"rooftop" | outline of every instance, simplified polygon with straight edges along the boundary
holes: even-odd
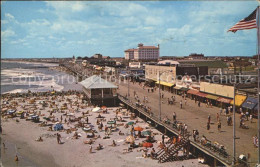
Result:
[[[112,83],[107,81],[108,80],[103,79],[100,77],[96,75],[94,75],[86,79],[79,83],[81,84],[81,85],[87,89],[92,89],[107,88],[117,88],[117,86]]]

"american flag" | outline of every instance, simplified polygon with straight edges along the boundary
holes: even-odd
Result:
[[[243,19],[236,24],[228,30],[228,32],[231,31],[235,33],[237,30],[241,30],[252,29],[257,28],[257,24],[256,19],[257,7],[249,16]]]

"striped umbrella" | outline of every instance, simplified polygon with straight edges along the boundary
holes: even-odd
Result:
[[[148,142],[144,143],[143,142],[143,147],[153,147],[153,144]]]
[[[126,142],[133,143],[135,140],[135,138],[131,135],[126,138]]]
[[[138,126],[139,127],[134,127],[134,130],[137,131],[143,131],[143,128]]]
[[[143,131],[142,134],[144,136],[151,136],[151,131]]]

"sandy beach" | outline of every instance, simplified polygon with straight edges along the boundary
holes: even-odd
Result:
[[[107,113],[103,113],[100,108],[101,113],[92,112],[94,106],[88,106],[82,103],[82,96],[75,95],[57,96],[56,95],[43,97],[31,97],[23,101],[23,97],[8,100],[9,104],[2,105],[8,108],[16,107],[16,112],[23,111],[40,115],[40,121],[48,121],[45,123],[54,125],[57,121],[62,123],[64,130],[56,131],[48,131],[50,126],[40,126],[41,123],[35,123],[31,121],[27,121],[18,117],[10,118],[2,118],[3,131],[1,144],[5,143],[5,149],[1,149],[3,166],[80,166],[112,166],[116,167],[129,166],[177,166],[207,166],[198,163],[197,159],[191,159],[182,161],[170,162],[160,164],[157,160],[143,157],[144,153],[145,147],[134,148],[132,152],[124,153],[129,146],[125,141],[126,137],[130,135],[131,126],[125,129],[124,125],[131,121],[134,122],[134,127],[140,126],[145,130],[151,130],[153,138],[157,141],[152,144],[157,153],[158,147],[162,137],[161,133],[139,118],[130,120],[130,113],[125,109],[120,109],[120,113],[118,107],[111,108],[107,108]],[[109,120],[114,120],[117,111],[118,117],[122,117],[123,122],[117,121],[115,131],[110,134],[108,139],[102,139],[106,136],[104,129],[98,131],[97,118],[99,114],[104,117],[102,122],[104,126],[111,126],[107,124]],[[82,128],[78,126],[78,121],[67,123],[65,121],[81,118],[80,122],[85,123],[88,116],[88,122],[87,127],[93,127],[92,129],[96,137],[92,145],[93,149],[92,153],[89,152],[90,148],[90,144],[83,144],[91,139],[86,137],[92,133],[86,133]],[[147,138],[135,138],[135,144],[141,143]],[[62,145],[57,143],[57,131],[61,136]],[[100,150],[95,150],[100,143],[104,148]],[[19,161],[15,163],[14,158],[17,153]],[[61,109],[65,102],[67,103],[67,109]],[[35,140],[40,136],[44,140],[41,142]],[[113,147],[112,143],[114,139],[117,146]],[[42,103],[44,101],[48,104],[44,108]],[[74,137],[76,131],[78,134],[78,140]],[[51,116],[51,121],[43,119]],[[148,154],[151,152],[151,148],[147,148]],[[69,128],[72,133],[66,133]],[[125,135],[119,135],[120,130]],[[53,109],[57,110],[50,114]],[[4,102],[8,99],[2,99]],[[14,101],[19,102],[16,105]]]

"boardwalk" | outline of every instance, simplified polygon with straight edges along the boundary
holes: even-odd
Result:
[[[175,94],[177,101],[175,105],[167,105],[167,98],[173,95],[167,92],[163,92],[165,97],[162,104],[162,119],[166,116],[172,120],[172,115],[175,111],[177,115],[177,120],[182,122],[188,125],[188,130],[191,131],[194,129],[198,129],[200,133],[200,137],[204,135],[213,142],[217,142],[223,145],[227,148],[229,155],[232,155],[233,145],[233,131],[232,126],[227,126],[226,119],[224,115],[220,116],[221,121],[222,125],[221,132],[218,132],[217,125],[217,120],[216,116],[220,109],[216,107],[211,108],[207,108],[205,104],[201,104],[201,107],[198,107],[193,100],[187,98],[187,105],[185,105],[183,99],[183,109],[180,109],[179,103],[182,98]],[[249,152],[251,158],[248,160],[253,164],[255,164],[257,160],[257,148],[254,147],[252,143],[252,136],[257,133],[257,122],[255,119],[252,124],[249,121],[245,123],[250,126],[248,130],[239,128],[239,116],[237,113],[236,118],[236,128],[237,126],[236,136],[240,138],[236,142],[236,155],[245,154],[246,156]],[[148,100],[149,102],[144,105],[151,107],[152,111],[155,116],[158,116],[158,90],[153,93],[149,93],[137,84],[130,83],[130,98],[132,102],[135,102],[133,91],[134,92],[135,90],[141,101],[143,100],[143,96],[148,96]],[[128,90],[128,83],[121,83],[119,86],[118,93],[122,95],[126,95]],[[211,117],[211,127],[209,131],[206,129],[207,118],[210,113]]]

